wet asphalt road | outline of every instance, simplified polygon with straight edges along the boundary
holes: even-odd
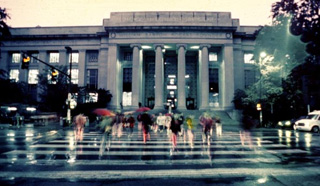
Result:
[[[75,138],[72,128],[62,128],[55,123],[47,127],[1,127],[0,132],[0,185],[126,185],[256,185],[318,185],[320,173],[320,134],[278,129],[266,129],[262,128],[249,131],[244,131],[235,126],[223,125],[215,130],[210,144],[203,143],[200,128],[195,129],[194,147],[192,149],[188,141],[184,142],[183,137],[178,137],[178,146],[177,151],[171,151],[171,143],[166,132],[151,132],[151,138],[145,145],[142,141],[141,131],[136,129],[132,135],[128,137],[128,131],[124,131],[120,137],[112,136],[109,151],[106,147],[101,157],[100,152],[102,133],[91,128],[86,128],[81,142],[75,143]]]

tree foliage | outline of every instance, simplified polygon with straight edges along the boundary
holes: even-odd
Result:
[[[246,92],[248,96],[244,101],[253,103],[262,102],[266,104],[274,104],[283,92],[282,84],[282,80],[285,79],[292,69],[303,62],[307,55],[304,51],[305,44],[300,41],[298,37],[291,35],[288,31],[289,18],[287,17],[279,16],[274,20],[273,25],[263,27],[259,33],[256,40],[256,44],[254,52],[256,69],[259,75],[257,82],[249,88]],[[266,56],[261,56],[262,52],[266,53]]]
[[[320,0],[281,0],[281,1],[274,3],[272,7],[272,17],[275,19],[280,16],[284,16],[291,17],[290,26],[290,31],[293,35],[297,36],[301,36],[300,38],[303,42],[307,43],[306,50],[310,55],[314,56],[313,61],[319,62],[320,37]]]
[[[297,97],[296,92],[288,92],[287,87],[283,87],[283,82],[292,83],[292,81],[286,81],[286,80],[292,69],[301,64],[304,63],[307,54],[304,49],[306,45],[300,41],[299,37],[290,34],[289,29],[289,17],[279,16],[273,22],[271,26],[265,25],[259,32],[256,39],[256,43],[254,53],[255,66],[257,82],[245,90],[245,94],[238,94],[241,95],[246,95],[241,98],[244,109],[251,112],[243,112],[257,118],[259,114],[256,112],[256,103],[262,103],[262,110],[265,122],[269,119],[277,119],[276,114],[282,109],[287,110],[293,105],[285,101],[283,94],[286,90],[286,94],[291,93],[296,95],[291,95],[292,99]],[[264,56],[260,55],[263,53],[267,54]]]
[[[6,19],[9,18],[10,18],[5,8],[1,8],[0,6],[0,42],[2,38],[5,37],[9,36],[11,35],[9,30],[9,26],[6,23]]]
[[[16,82],[12,80],[9,79],[9,76],[7,72],[1,69],[0,70],[0,87],[2,87],[0,99],[0,104],[3,105],[1,104],[21,103],[31,103],[30,95],[28,90],[28,86],[26,83],[22,82]]]

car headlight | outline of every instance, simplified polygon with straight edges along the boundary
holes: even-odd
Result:
[[[286,126],[290,126],[291,124],[291,122],[290,121],[286,121],[285,124]]]
[[[280,120],[278,123],[279,126],[283,126],[282,122]]]

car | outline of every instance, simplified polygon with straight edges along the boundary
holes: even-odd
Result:
[[[283,121],[278,121],[277,125],[281,128],[293,128],[293,124],[295,124],[290,121],[292,120],[281,120]]]
[[[290,119],[286,120],[278,121],[277,125],[279,126],[277,127],[283,128],[287,128],[294,129],[294,125],[296,121],[306,118],[308,116],[299,116],[301,117],[297,118],[289,120]]]
[[[306,118],[296,121],[294,125],[294,129],[297,130],[306,131],[310,131],[316,133],[318,133],[320,130],[320,111],[316,110],[317,111],[310,112],[307,116]]]

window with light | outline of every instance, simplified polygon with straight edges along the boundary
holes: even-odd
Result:
[[[9,74],[10,78],[9,76],[10,79],[15,81],[16,82],[20,81],[19,80],[19,70],[17,69],[13,69],[11,70],[10,71],[10,76]]]
[[[209,55],[209,61],[212,62],[217,62],[218,61],[218,57],[217,53],[213,52],[210,52]]]
[[[71,80],[72,84],[78,84],[78,76],[79,70],[77,69],[72,69],[71,74]],[[70,71],[68,68],[68,73],[69,75]]]
[[[59,63],[59,53],[57,52],[52,52],[50,53],[49,54],[49,62],[52,63]]]
[[[13,53],[12,56],[12,63],[20,63],[21,59],[21,57],[20,53]]]
[[[72,54],[69,54],[69,64],[71,61],[71,57],[72,59],[72,63],[78,63],[79,61],[79,53],[77,52],[72,52]]]
[[[30,71],[29,69],[28,80],[28,84],[37,84],[38,82],[38,78],[39,70],[35,69],[31,69]]]
[[[254,64],[254,60],[253,57],[254,57],[253,53],[245,53],[244,56],[244,62],[247,64]]]

